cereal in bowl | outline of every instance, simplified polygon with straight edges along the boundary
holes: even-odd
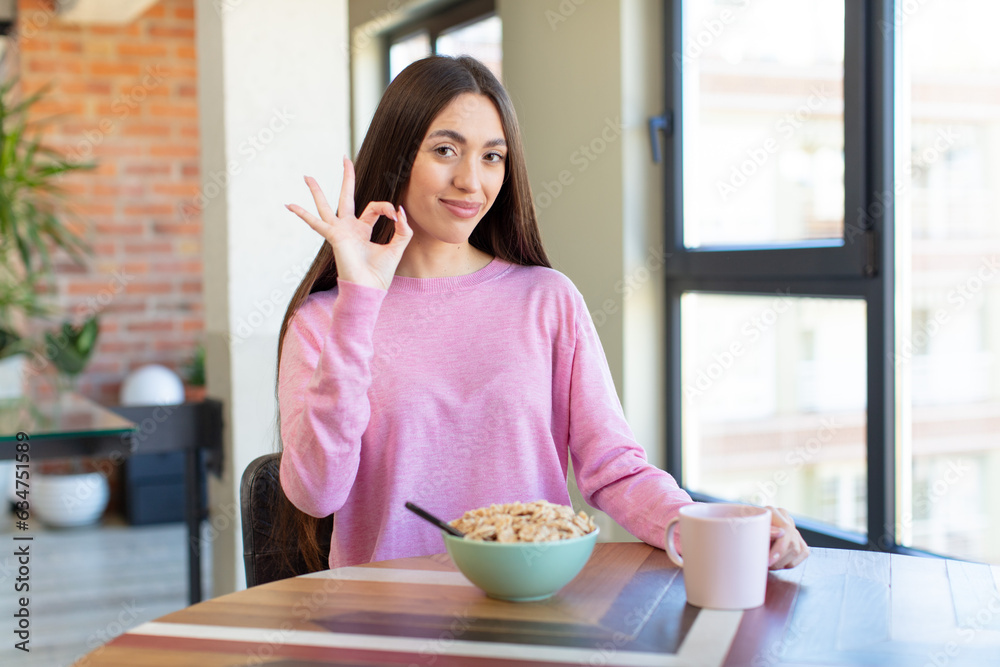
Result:
[[[505,542],[530,542],[553,541],[578,537],[589,533],[597,529],[594,520],[582,511],[575,514],[571,507],[551,503],[545,500],[539,500],[527,503],[518,502],[493,505],[468,511],[461,517],[449,523],[465,534],[465,539],[470,540]]]

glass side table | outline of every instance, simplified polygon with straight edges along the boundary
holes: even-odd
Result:
[[[17,434],[24,431],[32,439],[31,460],[48,458],[99,457],[126,457],[134,451],[133,437],[136,427],[135,423],[76,393],[66,392],[50,399],[38,400],[27,397],[0,400],[0,461],[14,458]]]
[[[200,527],[207,514],[206,500],[201,493],[205,473],[222,474],[223,422],[221,401],[210,398],[200,402],[166,406],[116,406],[113,411],[71,391],[47,400],[25,398],[0,400],[0,460],[15,459],[18,432],[27,432],[31,443],[31,460],[46,458],[109,457],[118,462],[133,454],[185,451],[185,520],[188,530],[188,554],[189,600],[192,605],[202,599],[201,570],[202,537]]]

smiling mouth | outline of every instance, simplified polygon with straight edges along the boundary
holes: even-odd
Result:
[[[452,213],[457,216],[463,218],[472,218],[481,210],[481,204],[473,202],[467,202],[441,199],[441,204]]]

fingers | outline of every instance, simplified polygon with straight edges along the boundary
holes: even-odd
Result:
[[[790,568],[795,567],[806,559],[809,554],[809,548],[797,533],[795,536],[787,536],[776,540],[770,551],[769,565],[769,569],[774,570]]]
[[[381,202],[370,202],[366,207],[363,213],[358,219],[362,222],[369,226],[373,226],[380,216],[383,215],[390,219],[396,221],[398,217],[396,211],[390,202],[379,201]]]
[[[317,181],[313,178],[308,176],[304,177],[306,183],[309,188],[321,218],[328,223],[332,223],[335,218],[354,218],[355,210],[354,186],[355,178],[353,164],[345,157],[345,175],[339,202],[339,209],[335,212],[328,202]],[[397,217],[396,211],[390,202],[370,202],[358,219],[370,227],[383,215],[395,221]]]
[[[289,204],[285,207],[290,211],[294,213],[311,226],[310,227],[326,238],[330,226],[320,218],[316,216],[299,206],[294,204]]]
[[[332,221],[336,216],[336,212],[330,206],[317,181],[313,177],[306,176],[304,179],[311,192],[321,218],[328,222]]]
[[[782,569],[786,564],[789,559],[789,552],[791,548],[791,539],[787,537],[783,537],[776,540],[772,545],[769,554],[769,558],[768,565],[769,569]]]
[[[772,527],[780,529],[794,528],[794,522],[789,513],[783,508],[768,506],[765,508],[770,510],[772,514]]]
[[[344,175],[337,214],[342,217],[346,217],[350,218],[355,216],[355,172],[353,163],[345,155],[344,160]]]
[[[408,244],[413,234],[412,230],[409,225],[405,211],[400,205],[398,215],[395,221],[394,235],[389,244],[404,246]]]
[[[797,566],[807,559],[810,554],[809,548],[801,538],[800,539],[801,548],[796,551],[796,555],[783,567],[787,568],[792,568]]]
[[[801,535],[795,527],[794,521],[786,510],[782,508],[768,507],[772,512],[772,538],[774,538],[769,555],[769,569],[775,570],[795,567],[806,559],[809,554],[809,549]]]

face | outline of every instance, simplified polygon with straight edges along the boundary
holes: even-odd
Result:
[[[433,120],[417,152],[402,203],[414,232],[413,242],[424,243],[465,244],[476,226],[493,204],[503,183],[507,150],[500,116],[491,101],[483,95],[467,93],[457,97]]]

